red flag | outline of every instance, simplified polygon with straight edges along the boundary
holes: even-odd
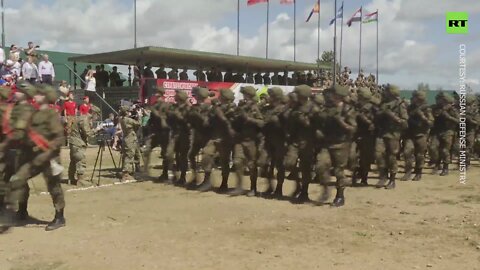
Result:
[[[260,3],[264,3],[269,1],[267,0],[248,0],[247,2],[247,6],[254,5]]]
[[[295,0],[280,0],[280,4],[294,4],[295,2]]]

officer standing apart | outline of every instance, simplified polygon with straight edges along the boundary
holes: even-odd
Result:
[[[126,106],[120,108],[119,116],[120,114],[120,124],[122,129],[123,135],[123,166],[122,170],[123,174],[122,177],[122,181],[134,180],[133,176],[135,172],[135,157],[138,150],[138,144],[136,132],[141,125],[140,121],[135,119],[131,118],[131,114]]]

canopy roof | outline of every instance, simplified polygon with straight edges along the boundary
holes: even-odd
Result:
[[[152,63],[153,67],[162,64],[168,67],[195,69],[201,68],[206,69],[213,67],[218,67],[223,71],[230,69],[234,72],[267,72],[282,71],[286,70],[291,71],[303,71],[320,69],[331,69],[332,65],[326,62],[314,63],[309,63],[267,59],[255,57],[230,55],[226,54],[187,50],[158,47],[144,47],[132,49],[87,55],[77,56],[69,58],[69,61],[73,61],[87,63],[97,63],[123,65],[134,65],[137,63]]]

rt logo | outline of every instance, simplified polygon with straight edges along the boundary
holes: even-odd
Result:
[[[468,13],[464,12],[447,12],[446,15],[446,32],[449,34],[467,34],[468,32]]]

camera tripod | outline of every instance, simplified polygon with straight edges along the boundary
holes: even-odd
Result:
[[[93,184],[93,177],[94,177],[97,166],[98,163],[99,165],[97,186],[100,186],[100,182],[102,166],[103,158],[103,154],[105,150],[105,147],[107,147],[112,161],[115,169],[115,170],[119,169],[117,168],[115,160],[113,156],[112,149],[109,143],[109,140],[104,137],[103,137],[98,140],[97,141],[99,145],[95,162],[94,166],[90,180]]]

